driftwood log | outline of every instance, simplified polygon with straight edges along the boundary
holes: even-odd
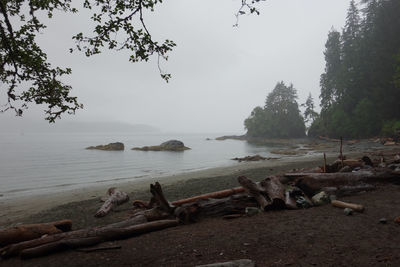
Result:
[[[283,185],[280,181],[278,177],[274,176],[270,176],[265,179],[259,183],[256,183],[244,176],[240,176],[238,179],[239,183],[247,190],[250,195],[254,197],[260,206],[260,208],[264,210],[275,209],[282,209],[286,207],[285,202],[285,189]]]
[[[38,238],[44,235],[50,235],[70,231],[72,226],[72,220],[61,220],[59,221],[51,222],[47,223],[33,224],[21,225],[14,227],[5,229],[0,231],[0,248],[6,245],[34,239]]]
[[[68,249],[94,245],[105,241],[122,239],[134,236],[153,231],[164,229],[170,227],[178,226],[178,220],[161,220],[150,222],[143,222],[143,217],[136,217],[129,220],[109,225],[103,227],[83,229],[54,235],[44,236],[40,238],[11,245],[5,247],[0,250],[0,255],[4,258],[19,255],[23,258],[28,258],[42,256],[57,251]]]
[[[158,208],[168,213],[172,214],[174,209],[173,205],[171,205],[165,197],[162,190],[161,186],[158,181],[153,185],[152,183],[150,186],[150,191],[153,196],[152,197],[150,203],[154,203]]]
[[[254,197],[249,196],[246,194],[236,194],[229,197],[220,199],[199,199],[195,202],[187,203],[177,207],[174,212],[175,216],[185,223],[195,222],[202,217],[213,217],[229,215],[236,214],[244,214],[246,207],[257,207],[258,204]]]
[[[375,190],[377,186],[369,184],[368,184],[362,183],[364,184],[354,185],[347,185],[331,187],[325,187],[321,188],[321,191],[325,191],[326,193],[333,194],[340,196],[352,195],[355,193],[367,191]]]
[[[349,203],[336,200],[332,200],[331,202],[332,206],[342,208],[350,208],[354,210],[354,211],[363,212],[364,210],[364,206],[359,204]]]
[[[100,209],[96,212],[95,217],[103,217],[109,213],[115,206],[120,205],[128,201],[129,201],[129,196],[124,192],[120,191],[115,188],[109,188],[107,191],[108,198],[107,196],[104,202],[104,203]]]
[[[233,188],[215,192],[205,194],[196,196],[190,198],[182,199],[177,201],[173,201],[171,204],[175,206],[179,206],[187,203],[196,202],[197,200],[204,199],[219,199],[228,197],[232,195],[241,193],[245,191],[245,188],[241,187],[235,187],[237,188]]]
[[[359,172],[341,173],[288,173],[284,175],[290,178],[295,179],[295,185],[304,191],[308,196],[313,195],[319,191],[323,188],[327,187],[348,186],[356,186],[362,184],[371,184],[383,182],[384,183],[400,183],[400,174],[392,171],[357,171]]]

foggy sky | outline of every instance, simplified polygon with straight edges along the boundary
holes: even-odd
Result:
[[[243,121],[257,105],[263,106],[266,96],[280,80],[288,84],[292,83],[298,91],[299,103],[303,103],[310,91],[318,107],[319,79],[325,65],[323,53],[328,32],[332,26],[340,31],[343,27],[350,0],[269,0],[259,5],[261,15],[241,16],[238,29],[231,26],[235,23],[234,14],[240,6],[240,0],[169,0],[157,6],[155,12],[147,14],[145,18],[148,28],[154,39],[162,41],[166,38],[174,40],[177,45],[169,56],[170,60],[161,62],[163,70],[172,74],[172,78],[168,84],[159,77],[156,57],[146,63],[128,63],[128,54],[106,51],[102,54],[89,58],[78,52],[71,54],[67,50],[74,45],[71,36],[81,31],[88,32],[91,24],[85,12],[74,14],[56,14],[52,20],[45,20],[49,27],[39,38],[39,42],[47,53],[50,61],[54,66],[71,67],[73,72],[64,82],[73,86],[72,95],[78,96],[80,102],[84,104],[84,109],[78,111],[75,116],[64,115],[60,123],[64,121],[115,121],[136,124],[149,124],[164,131],[183,132],[228,132],[238,134],[244,133]],[[22,120],[34,121],[43,119],[44,115],[41,108],[31,106]],[[19,120],[10,112],[6,114],[0,114],[1,127],[6,127],[10,120]]]

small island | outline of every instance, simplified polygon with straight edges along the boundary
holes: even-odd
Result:
[[[116,142],[114,143],[110,143],[106,145],[102,145],[92,146],[87,147],[86,149],[91,150],[97,150],[114,151],[119,151],[124,150],[124,144],[120,142]]]
[[[178,152],[188,150],[192,148],[190,148],[185,146],[183,142],[178,140],[170,140],[158,145],[152,146],[136,147],[132,148],[132,150],[147,151],[171,151]]]

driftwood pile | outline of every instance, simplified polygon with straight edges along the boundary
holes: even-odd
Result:
[[[133,216],[127,220],[105,226],[71,231],[71,221],[64,221],[45,224],[21,226],[0,231],[0,257],[5,258],[15,256],[27,258],[45,255],[61,250],[92,246],[102,242],[130,237],[149,232],[194,222],[206,217],[217,217],[234,218],[247,215],[250,209],[257,209],[264,211],[282,209],[296,209],[313,206],[315,202],[313,197],[318,193],[341,195],[373,189],[377,183],[400,183],[400,156],[394,155],[390,159],[379,157],[373,160],[367,157],[359,159],[346,159],[341,153],[339,159],[330,165],[326,164],[320,168],[267,177],[258,183],[244,176],[238,177],[239,187],[171,202],[167,200],[163,193],[161,185],[157,182],[150,185],[151,201],[133,200]],[[113,188],[108,191],[108,196],[104,204],[94,216],[105,216],[114,206],[129,200],[128,195]],[[332,205],[343,208],[351,208],[357,211],[363,211],[363,206],[336,201],[332,201]]]

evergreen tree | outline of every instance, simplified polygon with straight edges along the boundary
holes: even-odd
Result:
[[[244,121],[245,129],[247,129],[247,135],[251,137],[254,137],[267,136],[267,131],[265,122],[266,120],[266,116],[265,112],[263,108],[259,106],[253,109],[250,116]]]
[[[321,116],[314,121],[309,130],[309,135],[328,135],[334,137],[364,137],[376,135],[383,131],[387,133],[389,129],[398,129],[392,125],[400,125],[400,106],[398,102],[400,96],[400,0],[364,0],[363,16],[361,17],[354,1],[351,1],[344,29],[338,42],[338,34],[331,31],[328,36],[325,54],[326,65],[325,72],[321,76]],[[337,75],[332,75],[332,62],[336,62]],[[340,56],[331,51],[340,51]]]
[[[247,130],[247,135],[251,137],[280,138],[293,138],[305,136],[305,126],[303,118],[300,113],[299,107],[297,101],[297,93],[293,85],[287,86],[282,82],[279,82],[270,94],[268,94],[265,104],[264,109],[260,107],[255,108],[249,118],[245,120],[245,127]]]
[[[305,103],[301,105],[301,106],[305,107],[304,116],[304,120],[306,124],[314,122],[317,117],[318,117],[318,113],[315,111],[314,102],[314,101],[310,92],[309,95]]]
[[[352,0],[349,7],[346,20],[345,26],[342,33],[342,73],[341,77],[343,86],[338,93],[338,97],[346,113],[350,113],[352,109],[357,101],[359,90],[358,86],[361,79],[359,71],[360,64],[360,58],[361,28],[361,19],[355,2]]]
[[[339,90],[340,84],[341,66],[341,42],[340,40],[341,36],[339,32],[332,28],[328,35],[328,39],[325,45],[325,50],[324,54],[326,63],[325,66],[325,73],[322,74],[320,80],[321,92],[320,96],[321,102],[321,106],[322,110],[326,110],[336,101],[339,96],[340,88]]]

